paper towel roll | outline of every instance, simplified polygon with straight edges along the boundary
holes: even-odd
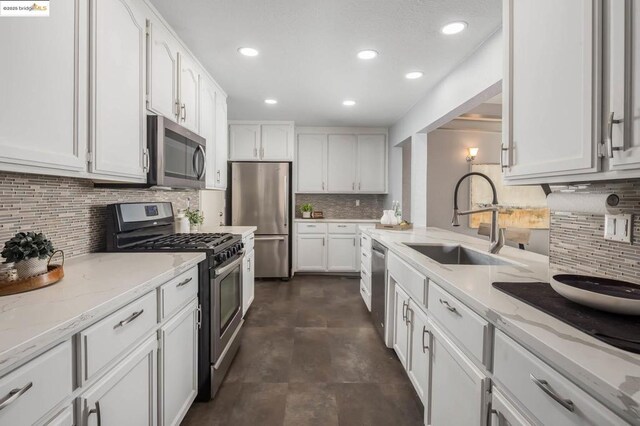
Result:
[[[549,209],[554,212],[582,213],[603,215],[608,214],[618,214],[621,210],[616,207],[619,203],[619,198],[616,194],[608,193],[568,193],[556,192],[548,195],[547,200]]]

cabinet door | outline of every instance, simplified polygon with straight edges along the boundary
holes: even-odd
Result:
[[[328,135],[328,165],[327,170],[328,192],[338,193],[343,192],[355,192],[356,188],[356,157],[357,139],[355,135]]]
[[[480,370],[472,364],[454,344],[435,326],[430,321],[430,328],[432,333],[431,350],[431,388],[435,390],[430,395],[431,404],[430,413],[430,424],[434,426],[447,425],[486,425],[487,389],[488,380]],[[460,400],[465,402],[464,409],[460,409]]]
[[[216,139],[216,104],[217,92],[216,87],[209,79],[203,78],[200,87],[200,135],[206,139],[206,189],[215,189],[216,185],[216,145],[218,142]]]
[[[188,129],[199,134],[199,101],[198,97],[199,93],[199,88],[200,74],[196,65],[192,58],[187,53],[179,53],[179,88],[180,110],[180,118],[179,122]]]
[[[178,93],[178,43],[163,23],[153,17],[147,20],[148,39],[147,48],[147,108],[152,111],[167,118],[177,121],[179,110],[177,97]]]
[[[609,1],[610,11],[610,84],[609,88],[610,98],[610,108],[606,124],[606,143],[610,143],[613,148],[609,154],[614,157],[610,160],[610,168],[614,170],[640,169],[640,14],[640,4],[636,1]]]
[[[410,324],[410,333],[411,335],[409,345],[410,348],[407,369],[408,375],[425,407],[428,407],[429,393],[429,381],[430,355],[429,348],[431,335],[426,314],[415,304],[413,300],[410,300],[408,313]]]
[[[261,130],[260,125],[236,124],[231,124],[229,127],[229,132],[230,160],[234,161],[237,160],[241,161],[246,160],[255,160],[259,159],[259,154]]]
[[[327,136],[319,134],[299,134],[297,141],[297,160],[296,164],[297,170],[297,192],[310,193],[326,191],[327,150]]]
[[[82,424],[90,426],[155,425],[157,408],[156,380],[157,368],[156,362],[157,356],[157,337],[153,335],[105,376],[80,397]]]
[[[143,152],[146,147],[145,86],[145,12],[138,0],[93,0],[91,4],[92,14],[92,31],[91,38],[92,50],[92,106],[91,135],[94,157],[91,169],[93,173],[114,177],[135,178],[146,181],[146,171],[143,166]]]
[[[159,425],[179,425],[197,395],[198,387],[198,301],[194,299],[190,304],[166,323],[160,330],[160,352],[159,363],[160,414]]]
[[[254,299],[255,291],[255,266],[254,262],[255,258],[255,253],[253,250],[246,254],[243,260],[243,315],[245,315]]]
[[[407,313],[409,306],[409,296],[397,285],[394,286],[394,319],[393,342],[393,347],[404,368],[407,369],[408,353],[409,331],[407,321]]]
[[[86,169],[86,102],[87,66],[86,47],[85,43],[76,44],[76,40],[85,38],[86,22],[79,18],[87,14],[85,1],[66,1],[56,5],[50,16],[44,19],[12,18],[3,19],[0,28],[0,53],[5,65],[0,68],[0,163],[0,169],[21,171],[20,166],[32,166],[38,169],[24,171],[40,171],[55,175],[57,169],[81,173]]]
[[[357,191],[365,193],[382,193],[386,192],[387,171],[386,162],[387,152],[386,135],[358,135],[358,141],[357,166],[358,176]]]
[[[226,97],[222,92],[218,91],[216,97],[216,127],[215,150],[215,180],[214,184],[215,188],[225,190],[227,187],[227,174],[228,138],[227,134],[228,130],[227,121],[227,106]]]
[[[601,32],[600,19],[600,0],[571,0],[559,2],[554,0],[505,0],[503,9],[507,51],[504,86],[503,135],[506,152],[503,159],[507,166],[504,177],[508,179],[531,179],[545,177],[595,172],[601,168],[597,153],[601,92],[599,68],[600,55],[599,40]]]
[[[261,151],[260,156],[262,160],[273,161],[293,161],[293,129],[291,125],[287,124],[263,124],[261,127]]]
[[[525,419],[526,418],[511,405],[503,394],[502,394],[494,384],[492,391],[491,408],[491,415],[490,426],[528,426],[534,424]]]
[[[357,239],[356,235],[328,235],[328,271],[353,272],[357,271],[356,263]]]
[[[299,271],[326,271],[327,267],[326,256],[326,234],[308,234],[306,235],[298,235],[297,240],[297,263]]]

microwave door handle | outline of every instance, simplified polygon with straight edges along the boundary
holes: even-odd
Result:
[[[202,169],[199,178],[200,181],[204,176],[206,172],[206,153],[202,145],[198,145],[198,149],[200,152],[202,156]]]
[[[197,174],[197,180],[201,180],[205,173],[206,167],[206,155],[202,145],[198,144],[198,145],[193,155],[193,167]],[[198,155],[199,151],[202,155],[203,165],[201,170],[199,170],[197,162]]]

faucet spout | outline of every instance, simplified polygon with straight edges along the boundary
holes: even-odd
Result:
[[[499,228],[498,220],[499,214],[497,195],[497,191],[494,182],[485,174],[477,172],[471,172],[462,176],[457,183],[454,190],[454,200],[452,224],[455,227],[460,226],[459,220],[459,216],[491,211],[492,215],[490,237],[490,246],[489,251],[494,254],[497,254],[504,245],[504,234]],[[493,198],[491,207],[482,208],[474,210],[460,211],[458,205],[458,193],[461,183],[470,176],[478,176],[484,178],[491,186]]]

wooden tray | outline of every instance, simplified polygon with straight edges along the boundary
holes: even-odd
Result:
[[[391,230],[401,231],[413,229],[413,225],[410,223],[406,224],[390,225],[385,225],[378,223],[376,225],[376,229]]]
[[[28,278],[20,279],[13,281],[0,281],[0,296],[6,296],[30,291],[49,286],[56,283],[64,277],[63,263],[64,265],[64,253],[61,251],[56,251],[49,260],[49,263],[56,253],[62,253],[62,264],[58,265],[51,265],[50,262],[47,266],[48,272]]]

